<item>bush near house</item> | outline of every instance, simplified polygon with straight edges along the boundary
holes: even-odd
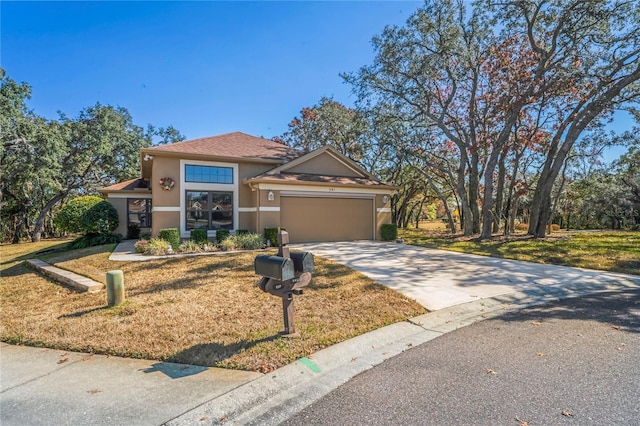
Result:
[[[54,218],[54,224],[62,230],[71,233],[81,233],[85,235],[73,241],[69,244],[70,248],[75,249],[105,244],[121,242],[122,236],[110,234],[117,228],[119,221],[117,210],[108,202],[97,196],[82,196],[73,199],[63,206]]]
[[[158,234],[158,239],[164,240],[170,244],[173,250],[178,250],[180,245],[180,236],[179,232],[177,228],[166,228],[160,230]]]
[[[219,245],[220,244],[228,238],[230,234],[230,231],[225,229],[220,229],[216,231],[216,241]]]
[[[388,241],[395,240],[397,237],[398,232],[397,225],[395,224],[382,224],[380,230],[380,236],[383,241]]]
[[[54,224],[62,230],[71,233],[96,234],[108,234],[117,228],[119,221],[117,210],[108,202],[97,196],[81,196],[71,200],[61,208],[54,218]]]
[[[269,242],[271,246],[275,246],[274,247],[278,245],[277,235],[279,229],[286,231],[286,228],[279,228],[276,227],[272,228],[264,228],[264,236],[265,240]]]
[[[190,239],[195,242],[198,243],[207,243],[208,241],[207,229],[192,229],[190,232]]]

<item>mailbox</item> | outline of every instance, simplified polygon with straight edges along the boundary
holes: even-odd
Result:
[[[258,283],[259,288],[263,291],[282,298],[283,308],[283,313],[285,328],[281,335],[291,337],[300,336],[295,330],[294,319],[293,295],[303,295],[303,288],[310,284],[312,278],[311,273],[314,269],[314,258],[312,253],[306,252],[291,253],[288,246],[289,238],[287,231],[279,230],[278,235],[279,248],[277,256],[260,255],[255,258],[254,265],[255,273],[262,276]]]
[[[296,272],[302,273],[307,272],[313,272],[314,268],[314,258],[312,253],[308,252],[291,252],[290,256],[294,263],[294,267]]]
[[[295,275],[294,261],[289,258],[285,258],[278,256],[258,255],[254,262],[254,268],[256,274],[282,281],[293,279]]]

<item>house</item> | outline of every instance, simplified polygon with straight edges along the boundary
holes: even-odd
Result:
[[[244,230],[262,233],[265,227],[282,227],[288,230],[292,242],[303,242],[378,239],[380,225],[391,222],[390,195],[396,187],[381,181],[329,146],[306,153],[300,152],[280,143],[238,132],[141,149],[141,178],[115,184],[99,190],[119,212],[121,222],[115,232],[126,236],[128,225],[135,224],[155,236],[162,228],[178,228],[182,238],[189,238],[191,229],[206,228],[210,237],[214,237],[217,229]]]

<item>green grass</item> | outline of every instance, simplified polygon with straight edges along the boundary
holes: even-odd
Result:
[[[640,275],[640,232],[556,232],[543,239],[536,239],[520,234],[509,238],[495,237],[490,240],[481,241],[476,238],[453,236],[442,233],[436,233],[420,229],[404,229],[399,231],[399,237],[405,239],[408,244],[453,251],[539,263],[552,264]]]

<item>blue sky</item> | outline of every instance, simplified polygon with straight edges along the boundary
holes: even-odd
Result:
[[[373,60],[371,39],[388,25],[401,25],[423,3],[416,1],[366,1],[210,2],[206,1],[164,2],[22,2],[0,1],[0,64],[14,80],[27,82],[34,88],[29,106],[39,115],[56,119],[58,110],[74,118],[82,108],[99,103],[127,107],[137,125],[174,126],[189,139],[238,131],[270,138],[285,132],[288,124],[302,108],[317,103],[322,96],[330,96],[350,107],[355,100],[338,73],[355,71]],[[619,130],[632,128],[632,121],[627,114],[618,114],[609,128]],[[617,148],[606,152],[606,160],[611,161],[623,153],[624,149]]]
[[[302,108],[317,103],[322,96],[333,96],[335,100],[351,106],[354,98],[338,73],[355,71],[373,60],[370,39],[387,25],[402,25],[421,2],[53,2],[13,2],[1,1],[1,65],[14,80],[28,82],[32,87],[31,109],[43,117],[56,118],[58,110],[74,118],[82,108],[98,103],[127,107],[138,125],[174,126],[189,139],[235,131],[268,137],[282,134],[291,120]]]

